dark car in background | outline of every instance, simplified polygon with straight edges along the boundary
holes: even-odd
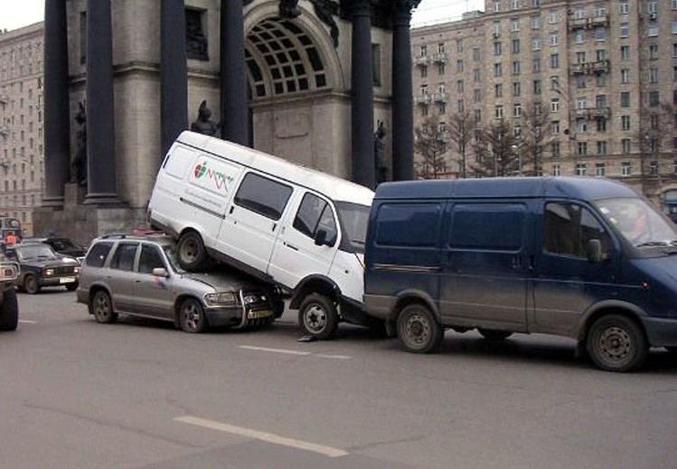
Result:
[[[42,243],[23,243],[5,248],[5,255],[8,260],[18,263],[21,271],[16,283],[20,291],[36,295],[43,287],[65,287],[69,291],[74,291],[78,288],[80,265],[75,258],[58,254],[49,246]]]
[[[68,238],[62,237],[49,237],[45,238],[40,238],[41,242],[50,246],[57,253],[76,258],[79,262],[83,261],[87,251],[84,247],[79,245]]]

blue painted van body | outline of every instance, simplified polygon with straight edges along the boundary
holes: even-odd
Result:
[[[463,329],[480,328],[527,333],[548,333],[582,340],[593,320],[605,313],[616,312],[633,318],[640,324],[651,346],[677,346],[677,241],[677,237],[668,220],[652,208],[650,217],[673,237],[659,242],[630,242],[634,221],[620,223],[633,213],[625,209],[639,205],[647,208],[649,203],[624,184],[604,179],[558,177],[554,178],[514,178],[402,182],[382,184],[378,187],[370,215],[365,261],[365,303],[370,315],[383,319],[395,320],[403,307],[413,301],[425,303],[442,326]],[[592,238],[599,241],[604,257],[592,259],[587,254]]]

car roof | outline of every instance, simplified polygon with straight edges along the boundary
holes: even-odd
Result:
[[[282,158],[278,157],[224,140],[185,130],[176,141],[215,156],[227,159],[262,172],[321,193],[335,201],[350,202],[365,205],[371,205],[374,193],[368,188],[335,176],[292,163]]]
[[[101,242],[130,241],[154,243],[161,245],[169,245],[174,244],[174,240],[170,237],[164,234],[150,235],[141,236],[128,234],[109,234],[98,237],[92,242],[95,243]]]
[[[604,198],[623,197],[639,197],[637,193],[627,185],[609,179],[588,177],[511,177],[503,178],[463,179],[455,180],[427,180],[386,183],[379,185],[377,189],[375,199],[424,199],[453,198],[498,198],[513,197],[518,198],[541,197],[558,197],[585,200],[596,200]]]

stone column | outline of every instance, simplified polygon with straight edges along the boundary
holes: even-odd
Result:
[[[88,188],[85,204],[105,205],[119,202],[117,195],[116,179],[113,76],[112,45],[111,0],[87,0],[87,74],[86,81],[87,145],[87,161]]]
[[[64,200],[64,189],[68,179],[70,164],[70,124],[68,78],[69,74],[68,65],[68,54],[66,0],[45,0],[44,63],[44,121],[45,186],[44,206],[55,207],[62,207]]]
[[[248,126],[248,114],[247,81],[245,69],[245,48],[243,6],[243,0],[221,0],[221,53],[220,57],[221,67],[221,94],[222,138],[244,145],[249,145]]]
[[[188,128],[187,91],[187,61],[186,44],[185,5],[184,0],[162,0],[161,13],[161,151],[160,162],[162,160],[174,141],[182,131]]]
[[[372,8],[370,0],[353,0],[352,11],[352,51],[351,66],[352,110],[352,181],[370,188],[375,188],[374,138],[373,134],[374,126],[373,64],[372,52],[371,23]]]
[[[392,79],[393,87],[392,96],[393,142],[393,180],[409,180],[414,179],[414,166],[413,156],[414,150],[412,70],[411,42],[410,35],[411,8],[420,2],[414,0],[395,0],[393,7],[393,26]]]

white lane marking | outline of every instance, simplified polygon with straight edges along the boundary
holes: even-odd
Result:
[[[344,360],[348,360],[352,358],[351,356],[343,355],[322,354],[316,354],[315,356],[323,358],[334,359]]]
[[[276,353],[294,355],[306,356],[311,355],[311,352],[306,352],[294,350],[286,349],[282,349],[261,347],[242,345],[238,347],[240,348],[248,350]]]
[[[316,453],[332,458],[342,457],[349,454],[347,451],[340,449],[295,439],[289,438],[274,434],[214,421],[192,416],[183,416],[172,419],[175,421],[214,430],[258,440],[270,443]]]
[[[17,322],[24,324],[36,324],[37,322],[38,321],[28,320],[20,320]]]

